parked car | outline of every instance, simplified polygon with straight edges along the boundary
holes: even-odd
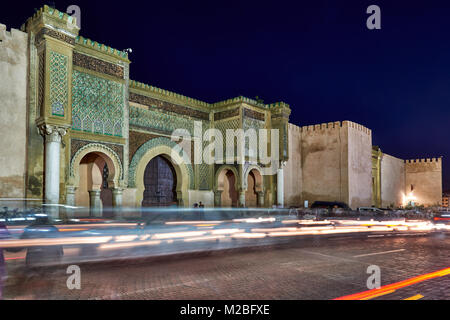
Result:
[[[335,215],[339,216],[344,215],[349,215],[352,213],[351,209],[346,203],[340,202],[315,201],[310,208],[314,211],[319,215],[326,215],[331,216]]]
[[[379,208],[373,207],[359,207],[357,210],[360,214],[365,215],[386,215],[386,211],[383,210]]]

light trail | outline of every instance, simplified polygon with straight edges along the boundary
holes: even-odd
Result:
[[[424,297],[423,295],[419,294],[416,295],[402,300],[418,300]]]
[[[344,296],[336,298],[332,300],[363,300],[382,293],[387,294],[388,290],[391,294],[391,292],[420,282],[439,277],[444,277],[442,276],[450,275],[450,268],[447,268],[430,273],[422,275],[408,279],[395,283],[388,285],[383,286],[378,289],[374,289],[353,294]]]

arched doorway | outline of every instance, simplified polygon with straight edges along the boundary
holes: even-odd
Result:
[[[150,160],[145,169],[143,178],[144,180],[144,189],[143,194],[142,207],[167,206],[177,205],[177,177],[175,169],[171,162],[163,156],[159,155]]]
[[[247,177],[247,189],[245,193],[245,202],[247,207],[261,207],[264,205],[262,180],[262,175],[257,169],[253,169],[248,172]]]
[[[114,175],[114,166],[112,160],[101,152],[91,152],[84,156],[79,163],[78,170],[79,182],[75,194],[75,204],[78,206],[88,207],[100,210],[103,208],[112,207],[112,192],[111,188],[113,183]]]
[[[228,169],[224,169],[219,176],[219,184],[221,188],[222,193],[221,194],[221,207],[238,207],[238,193],[236,189],[236,176],[233,171]]]
[[[257,207],[257,192],[255,187],[256,187],[255,175],[254,174],[252,170],[248,175],[247,182],[247,189],[245,193],[245,202],[247,207]]]

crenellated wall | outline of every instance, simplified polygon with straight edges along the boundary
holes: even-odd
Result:
[[[16,29],[12,29],[8,32],[5,25],[0,24],[0,135],[3,139],[0,139],[0,198],[23,198],[25,195],[25,181],[27,114],[27,79],[28,57],[27,42],[28,38],[27,34]]]
[[[343,128],[341,122],[330,123],[307,126],[301,128],[301,147],[302,177],[302,200],[308,200],[310,204],[317,200],[328,201],[342,201],[347,202],[348,198],[348,174],[347,167],[348,159],[347,155],[348,145],[348,139],[347,130]]]
[[[418,205],[431,206],[440,205],[442,202],[442,158],[429,158],[425,159],[405,160],[405,181],[406,193],[408,196],[412,188],[412,195],[416,198],[414,202]]]
[[[370,206],[372,201],[371,170],[372,141],[371,130],[359,124],[349,121],[333,122],[307,126],[300,128],[301,164],[301,175],[302,201],[308,200],[311,205],[315,201],[339,201],[347,203],[353,208],[360,206]],[[296,142],[290,142],[295,146]]]

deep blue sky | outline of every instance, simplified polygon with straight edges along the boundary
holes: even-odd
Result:
[[[133,48],[130,78],[208,102],[215,102],[241,95],[251,97],[260,96],[267,103],[282,101],[289,103],[292,109],[291,121],[299,126],[342,120],[355,121],[373,130],[373,144],[381,147],[384,152],[406,159],[444,156],[444,190],[450,188],[450,1],[379,1],[319,0],[282,2],[240,1],[125,1],[115,2],[66,0],[54,1],[57,9],[64,11],[70,3],[79,5],[82,11],[82,24],[81,35],[118,49]],[[0,23],[18,28],[44,1],[7,1],[0,12]],[[382,29],[371,31],[366,28],[366,9],[373,3],[381,7]]]

